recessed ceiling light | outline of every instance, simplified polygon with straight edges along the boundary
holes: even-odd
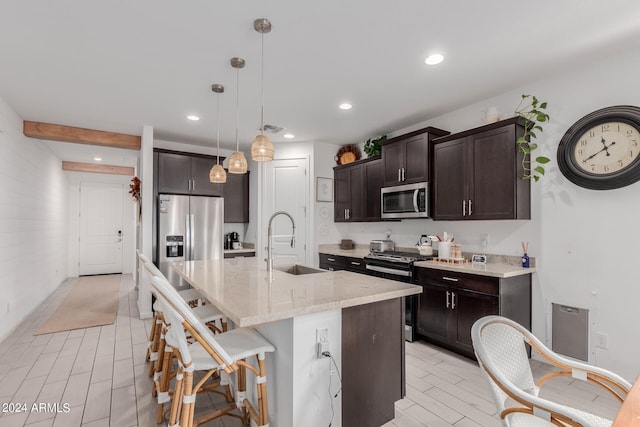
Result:
[[[94,161],[102,161],[102,158],[100,157],[94,157],[94,159],[93,157]]]
[[[436,65],[442,62],[444,59],[443,55],[439,54],[432,54],[425,59],[425,63],[428,65]]]
[[[200,117],[195,115],[188,115],[185,117],[189,120],[194,121],[199,121],[200,119]]]
[[[285,134],[284,135],[283,134],[284,138],[291,139],[295,137],[296,136],[290,133]]]
[[[348,103],[343,103],[339,105],[339,108],[342,110],[348,110],[352,108],[352,105]]]

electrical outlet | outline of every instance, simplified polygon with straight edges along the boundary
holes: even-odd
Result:
[[[487,247],[489,244],[489,234],[487,233],[482,233],[480,236],[480,242],[482,247]]]
[[[317,343],[322,342],[328,342],[328,328],[317,328],[316,331],[316,341]]]
[[[602,333],[597,333],[596,336],[596,347],[603,349],[607,349],[608,347],[608,337],[606,334]]]
[[[323,354],[325,352],[329,352],[328,328],[316,328],[316,354],[317,358],[321,359],[325,357]]]

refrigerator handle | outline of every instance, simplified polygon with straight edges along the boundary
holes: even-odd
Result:
[[[193,260],[195,259],[194,248],[194,215],[190,213],[189,218],[189,241],[190,249],[189,260]]]
[[[191,246],[190,225],[190,215],[186,214],[188,215],[185,215],[185,249],[185,260],[189,260],[190,258]]]

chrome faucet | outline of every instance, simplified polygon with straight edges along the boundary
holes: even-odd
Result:
[[[284,211],[276,211],[271,217],[268,224],[268,231],[267,254],[267,269],[270,273],[273,268],[273,258],[272,237],[284,237],[290,235],[274,236],[272,234],[272,223],[274,218],[279,215],[286,215],[291,220],[292,226],[291,242],[290,244],[292,248],[295,247],[295,223],[293,217],[288,213]]]

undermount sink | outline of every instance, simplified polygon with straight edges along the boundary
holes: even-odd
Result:
[[[327,270],[323,270],[297,264],[292,265],[288,265],[274,266],[273,268],[280,271],[290,274],[295,275],[301,275],[318,273],[322,273]]]

